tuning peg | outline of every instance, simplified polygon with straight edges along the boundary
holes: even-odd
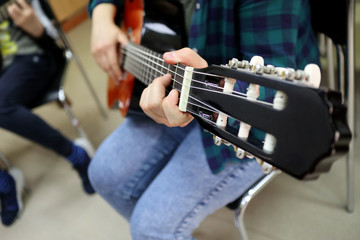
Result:
[[[214,138],[214,144],[218,146],[220,146],[221,145],[223,140],[219,137],[218,136],[214,136],[213,140]]]
[[[268,174],[272,171],[276,169],[275,167],[274,167],[270,164],[263,161],[258,158],[256,158],[257,161],[261,167],[262,171],[266,174]]]
[[[228,64],[230,68],[237,68],[239,64],[239,60],[236,58],[232,58],[229,62]]]
[[[321,78],[321,72],[319,66],[315,64],[309,64],[305,66],[304,72],[308,74],[308,78],[306,84],[315,88],[317,88],[320,86]]]
[[[254,66],[258,64],[260,65],[264,65],[264,59],[260,56],[253,56],[250,61],[250,64]]]
[[[275,67],[275,71],[274,73],[280,78],[285,79],[286,75],[285,74],[286,68],[280,67]]]
[[[236,151],[236,157],[240,159],[243,159],[244,158],[246,153],[243,149],[239,148],[237,148]]]
[[[274,74],[275,70],[275,66],[271,65],[267,65],[264,70],[265,73],[268,74]]]

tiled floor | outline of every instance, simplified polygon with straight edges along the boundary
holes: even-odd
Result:
[[[28,141],[1,130],[0,135],[0,150],[6,154],[13,164],[22,169],[24,173],[31,192],[27,197],[25,210],[19,221],[10,228],[0,227],[0,240],[81,240],[116,239],[127,240],[131,239],[126,221],[114,211],[98,196],[87,196],[82,192],[78,177],[67,162],[56,155]],[[247,210],[245,219],[250,239],[259,240],[275,240],[332,239],[351,240],[360,239],[360,193],[359,189],[360,175],[360,161],[356,158],[355,167],[356,178],[355,207],[355,212],[349,214],[344,209],[346,201],[345,168],[345,158],[335,163],[330,173],[322,175],[319,180],[310,182],[300,182],[284,174],[280,175],[273,181],[252,201]],[[102,118],[89,91],[76,66],[71,64],[66,85],[66,90],[73,103],[74,111],[82,123],[89,137],[96,147],[123,119],[117,111],[107,111],[108,119]],[[89,42],[90,22],[86,21],[68,34],[69,38],[75,50],[78,54],[104,106],[106,97],[106,77],[96,65],[89,53]],[[232,240],[239,239],[233,223],[233,212],[224,207],[205,220],[194,234],[200,240]],[[72,128],[64,112],[54,104],[50,104],[37,109],[36,112],[69,137],[73,139],[77,137],[76,131]],[[359,153],[359,146],[357,142],[356,157]],[[360,92],[359,85],[356,92]],[[359,121],[356,128],[359,129]]]

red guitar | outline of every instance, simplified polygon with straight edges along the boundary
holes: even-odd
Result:
[[[179,106],[180,110],[189,112],[196,118],[202,127],[215,135],[215,144],[232,144],[240,159],[247,152],[285,172],[299,179],[316,179],[320,174],[329,170],[333,162],[348,151],[349,143],[351,136],[346,120],[346,108],[342,103],[342,95],[338,92],[315,88],[308,83],[318,84],[320,77],[315,71],[286,69],[272,66],[265,66],[257,60],[252,62],[233,60],[227,65],[219,66],[213,65],[203,69],[194,69],[180,64],[174,65],[165,64],[160,53],[159,46],[165,46],[165,51],[171,50],[169,42],[159,44],[157,35],[154,31],[151,17],[159,15],[148,13],[144,8],[143,1],[125,1],[124,31],[131,32],[134,41],[121,50],[123,54],[123,67],[128,72],[127,77],[119,86],[109,80],[109,106],[113,106],[114,102],[118,100],[121,113],[125,115],[135,101],[131,95],[134,89],[140,94],[143,86],[149,85],[156,77],[169,73],[174,77],[172,87],[180,92]],[[171,25],[161,29],[164,38],[175,44],[174,49],[181,48],[182,41],[174,41],[176,33],[175,29],[183,29],[175,25]],[[259,85],[273,90],[277,93],[272,103],[257,100]],[[168,14],[174,14],[179,13],[170,2],[157,0],[150,3],[149,8],[169,7]],[[266,135],[264,143],[248,135],[250,128],[254,128],[263,131]],[[234,86],[235,81],[249,83],[249,91],[245,93],[238,92]],[[145,37],[150,34],[150,39]]]

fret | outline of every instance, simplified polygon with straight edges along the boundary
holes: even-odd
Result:
[[[144,65],[144,69],[143,76],[144,82],[147,86],[149,84],[148,81],[149,70],[148,65],[148,61],[146,57],[145,58],[143,54],[142,57],[143,58],[142,61],[144,63],[143,67]],[[145,52],[146,54],[148,51],[147,49],[143,49]]]
[[[150,78],[151,79],[155,78],[154,65],[153,56],[151,55],[149,56],[148,57],[148,58],[150,62],[149,72],[150,74],[149,82],[151,81]],[[151,50],[149,50],[149,54],[151,54]]]
[[[142,64],[141,66],[142,60],[140,59],[137,61],[135,60],[139,58],[137,57],[135,52],[134,51],[133,49],[131,52],[132,53],[132,57],[134,60],[134,67],[136,70],[136,72],[137,76],[135,76],[139,79],[142,79],[142,76],[141,76],[143,69]]]
[[[154,58],[155,66],[154,70],[155,72],[155,76],[157,77],[161,76],[161,72],[159,72],[159,60],[156,53],[155,55],[154,53]]]
[[[181,91],[183,79],[184,73],[184,71],[181,66],[183,66],[184,65],[179,66],[179,64],[177,64],[173,66],[170,67],[173,68],[174,75],[173,78],[174,80],[173,85],[173,89],[175,89],[179,91]]]
[[[147,66],[147,62],[146,58],[143,58],[142,61],[144,67],[143,71],[143,75],[142,77],[145,81],[147,79],[148,71]],[[142,49],[146,52],[148,51],[146,49]],[[146,84],[147,84],[146,81],[143,82]]]
[[[149,85],[151,81],[151,80],[153,77],[152,73],[152,69],[151,64],[152,66],[151,55],[149,58],[149,54],[151,54],[151,52],[148,48],[147,50],[147,55],[145,57],[147,60],[147,73],[148,71],[147,78],[147,84]]]
[[[172,72],[173,74],[173,70],[170,69],[175,66],[168,64],[166,64],[167,68],[166,69],[166,73],[169,74],[173,75]]]
[[[165,65],[165,61],[162,61],[162,63],[161,67],[162,65],[161,70],[162,74],[164,75],[168,73],[168,69]]]
[[[162,64],[164,61],[162,59],[162,55],[161,57],[158,53],[157,56],[157,75],[160,76],[164,75],[162,71]]]
[[[183,65],[172,65],[165,63],[162,59],[162,55],[149,49],[145,47],[129,43],[126,49],[127,58],[125,58],[124,65],[124,69],[129,72],[133,74],[135,77],[146,85],[148,85],[155,79],[159,77],[168,73],[172,75],[176,83],[174,83],[173,87],[180,91],[183,80],[183,73],[184,75]]]
[[[143,57],[145,56],[140,54],[140,58],[139,56],[136,56],[134,57],[139,59],[139,61],[138,66],[142,66],[142,75],[139,76],[139,79],[141,76],[141,79],[140,79],[143,83],[147,85],[147,65],[146,65],[147,63],[146,58]],[[138,49],[137,50],[135,46],[135,50],[136,50],[138,54],[138,51],[145,51],[146,53],[146,49],[145,49],[142,47],[141,47]]]

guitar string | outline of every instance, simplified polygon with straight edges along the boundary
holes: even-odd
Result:
[[[157,59],[158,61],[163,62],[165,62],[164,61],[160,54],[147,48],[143,46],[130,43],[131,49],[131,50],[139,52],[140,54],[149,56],[151,58]],[[195,71],[192,72],[197,73],[199,73],[197,74],[209,76],[222,78],[223,76],[218,75],[214,74],[207,73]],[[185,71],[185,68],[183,68],[179,66],[176,67],[178,68]],[[197,81],[198,80],[192,79],[193,81]],[[198,81],[198,82],[203,84],[203,82]],[[171,65],[169,64],[165,63],[168,65]],[[218,88],[222,89],[221,87]]]
[[[227,116],[234,119],[238,121],[240,121],[240,120],[235,118],[212,106],[190,95],[189,94],[189,98],[195,101],[195,102],[188,101],[188,105],[190,105],[201,108],[208,111],[226,115]],[[212,121],[208,119],[191,110],[191,108],[187,108],[187,112],[193,114],[209,121]],[[154,75],[156,73],[147,73],[153,76],[152,79],[156,78],[158,76]],[[130,67],[134,70],[132,71],[137,71],[139,72],[138,68],[135,68],[134,64],[133,67]],[[181,92],[181,89],[176,89],[180,92]],[[215,124],[215,122],[212,123]],[[130,55],[129,57],[131,57]],[[167,92],[168,94],[168,91]]]
[[[223,114],[238,121],[240,121],[241,120],[232,117],[216,108],[215,108],[200,100],[190,95],[189,96],[189,97],[199,103],[199,104],[189,101],[188,104],[189,105],[195,106],[209,111],[221,114]],[[151,79],[155,79],[157,77],[156,72],[161,74],[165,74],[164,73],[153,67],[150,64],[146,63],[141,65],[149,66],[147,67],[151,69],[149,70],[155,70],[155,72],[150,71],[150,72],[145,73],[148,77],[152,76]],[[216,125],[215,121],[213,121],[205,117],[194,111],[190,108],[186,108],[188,109],[186,111],[203,119],[204,119],[214,125]],[[140,62],[140,61],[136,56],[130,55],[126,55],[132,59],[132,60],[136,62]],[[144,70],[142,69],[136,68],[133,64],[132,69],[136,72],[141,72]],[[144,61],[150,60],[151,63],[154,60],[140,56],[141,57],[146,60]],[[263,102],[260,103],[267,104],[272,105],[271,103]],[[181,92],[181,89],[176,89],[180,92]],[[163,65],[161,67],[164,69]],[[175,79],[172,80],[176,81]],[[181,83],[178,84],[182,85]],[[166,70],[169,71],[169,69]],[[198,88],[201,89],[203,88]]]
[[[199,107],[200,107],[204,109],[209,111],[213,111],[222,113],[221,111],[205,103],[194,97],[190,95],[189,97],[193,100],[197,101],[200,104],[202,104],[202,106],[192,102],[189,102],[189,104]],[[148,73],[148,74],[152,75],[152,79],[154,79],[158,76],[154,74],[156,73]],[[134,67],[131,67],[135,73],[137,71],[138,72],[142,70],[134,69]],[[181,89],[175,89],[181,92]],[[170,91],[166,90],[167,93]],[[129,57],[131,57],[130,55]],[[137,74],[133,74],[135,75]]]
[[[195,98],[190,95],[189,97],[199,103],[200,105],[196,104],[192,102],[188,102],[188,104],[190,104],[194,106],[200,107],[206,110],[211,111],[212,111],[224,114],[228,116],[228,115],[224,113],[218,109],[215,108],[210,105],[206,104],[206,103],[201,101],[196,98]],[[154,78],[159,77],[152,72],[148,72],[147,75],[149,78],[149,75],[152,75],[152,78],[150,79],[156,79]],[[135,67],[136,66],[132,65],[133,67],[133,72],[136,72],[143,71],[138,69],[139,68],[134,69]],[[129,55],[134,61],[138,61],[138,59],[130,55]],[[181,92],[181,89],[176,89],[180,92]],[[150,65],[148,64],[142,64],[145,65]],[[219,92],[214,91],[214,92],[219,93]],[[163,74],[162,72],[159,73]],[[202,88],[198,88],[201,89],[202,91]],[[203,106],[200,106],[201,104]],[[158,70],[157,72],[159,72]],[[267,104],[269,104],[268,102]]]
[[[160,64],[155,62],[151,59],[152,55],[145,52],[142,54],[131,52],[129,52],[137,56],[137,59],[135,56],[127,54],[127,52],[123,50],[123,54],[124,54],[131,57],[136,62],[137,62],[141,63],[140,59],[138,59],[139,57],[145,59],[145,61],[149,61],[154,63],[161,68],[167,70],[167,72],[172,72],[170,73],[176,74],[176,71],[172,71],[171,69],[165,67]],[[208,89],[204,89],[200,87],[190,86],[187,87],[189,87],[194,89],[198,89],[211,92],[215,92],[219,94],[225,94],[225,93],[213,90]],[[142,66],[143,65],[147,66],[150,70],[154,70],[159,73],[161,74],[165,74],[165,73],[151,66],[150,64],[142,62]],[[243,99],[247,99],[247,98],[246,94],[234,91],[232,92],[234,96],[239,97]],[[258,100],[252,100],[256,102],[273,107],[273,103],[271,103],[256,99]],[[151,80],[150,82],[148,77],[147,81],[149,83],[155,78],[160,76],[155,75],[150,72],[152,76]],[[216,76],[217,75],[203,73],[195,71],[193,71],[200,74],[212,76]],[[205,83],[194,79],[191,79],[191,80],[200,84],[205,85]],[[178,81],[174,78],[172,78],[172,80],[180,85],[184,84]],[[164,63],[164,60],[158,57],[156,57],[158,60]],[[223,90],[223,87],[213,86],[211,87],[217,88]],[[143,54],[150,55],[150,59],[148,56],[147,58],[142,55],[145,55]],[[177,66],[175,66],[176,69],[176,67],[186,71],[185,69]],[[181,91],[182,90],[178,89],[177,90],[181,92]],[[221,77],[223,76],[219,76],[217,77]],[[167,65],[171,66],[170,64]]]
[[[138,58],[135,56],[127,54],[127,52],[122,52],[127,56],[132,58],[133,61],[139,63],[142,65],[148,66],[148,69],[139,69],[133,66],[133,70],[137,72],[141,71],[143,75],[152,76],[152,79],[147,79],[148,83],[151,83],[153,79],[162,75],[166,73],[160,71],[166,69],[167,73],[172,72],[176,77],[177,69],[182,69],[183,71],[187,71],[183,68],[178,66],[174,66],[175,71],[171,70],[168,63],[168,68],[154,61],[156,59],[164,64],[165,63],[160,54],[156,53],[151,50],[147,50],[147,52],[142,50],[141,51],[137,51],[140,52],[140,56],[136,53],[132,52],[132,54],[137,55]],[[214,126],[216,126],[216,122],[214,120],[207,118],[196,112],[191,109],[187,108],[187,112],[191,113],[192,115],[197,116],[201,118],[205,121]],[[187,103],[198,107],[205,109],[204,105],[208,105],[207,104],[195,98],[190,95],[189,97],[194,100],[198,102],[203,105],[200,106],[192,102]],[[207,74],[202,72],[192,71],[199,74],[218,77],[223,77],[212,74]],[[253,101],[268,105],[273,106],[273,104],[259,100]],[[175,76],[172,80],[181,86],[184,84],[177,81]],[[214,112],[221,113],[221,111],[211,106],[207,107],[214,109]],[[211,91],[208,89],[204,89],[197,87],[191,86],[187,87],[193,88],[197,88],[202,90]],[[204,85],[206,83],[191,79],[192,81],[197,82]],[[146,61],[143,62],[140,61],[139,57]],[[222,92],[218,92],[214,90],[211,90],[217,93],[223,94]],[[248,100],[247,97],[238,96],[236,97],[245,98]],[[143,54],[148,55],[148,57],[144,57]],[[151,63],[154,64],[155,62],[155,67],[152,66]],[[158,70],[157,66],[160,66],[160,70]],[[239,93],[235,91],[232,91],[232,93]],[[143,64],[147,61],[150,63]],[[160,75],[155,74],[160,72]],[[180,92],[182,90],[176,89]],[[224,89],[220,87],[216,88]],[[227,114],[223,113],[228,116]],[[149,71],[150,68],[150,73]]]
[[[161,55],[157,53],[142,46],[134,45],[136,44],[132,44],[131,43],[132,47],[131,49],[136,51],[140,53],[136,53],[132,52],[133,54],[137,55],[138,58],[143,58],[148,61],[153,62],[162,68],[164,68],[173,73],[176,74],[176,70],[175,72],[163,66],[164,63],[168,65],[168,66],[172,66],[172,65],[165,63],[163,59],[160,57]],[[243,98],[247,98],[247,94],[239,92],[235,91],[232,91],[232,94]],[[199,73],[198,74],[222,78],[224,76],[222,76],[211,74],[196,71],[192,71],[195,73]],[[271,103],[256,99],[257,100],[251,100],[255,102],[256,102],[273,107],[273,103]],[[188,87],[207,91],[214,91],[214,90],[199,88],[201,87],[190,86]],[[193,79],[189,79],[192,81],[200,84],[204,85],[207,83]],[[211,85],[211,86],[220,90],[223,95],[223,88],[218,86]],[[156,62],[154,62],[152,58],[157,59],[157,60],[162,62],[163,64],[162,65]],[[184,71],[186,71],[185,69],[179,66],[174,66],[175,68],[180,69]],[[176,79],[172,79],[180,85],[184,85],[180,82],[179,83]],[[144,48],[148,52],[143,52],[145,51],[140,49],[140,48]],[[138,59],[134,58],[135,61],[142,62]],[[148,58],[145,58],[144,55],[148,55]],[[165,74],[163,72],[157,71],[163,74]],[[146,65],[151,68],[151,65]],[[150,82],[154,79],[150,79],[152,80],[147,82]],[[160,76],[155,76],[158,77]],[[221,92],[216,92],[219,93]]]
[[[167,72],[175,73],[175,72],[168,68],[167,68],[164,66],[163,65],[164,63],[168,65],[169,66],[173,66],[178,69],[185,71],[185,69],[179,66],[171,65],[164,62],[164,60],[157,56],[155,57],[153,56],[158,53],[152,52],[154,53],[147,52],[144,50],[142,50],[134,47],[130,49],[126,49],[129,50],[127,51],[135,55],[139,58],[142,58],[146,60],[150,60],[151,63],[154,63],[159,66],[163,69],[167,69],[169,71]],[[218,77],[223,77],[212,74],[204,73],[196,71],[192,71],[195,73],[196,73],[209,76]],[[200,84],[204,85],[206,83],[193,79],[191,79],[191,80]],[[159,64],[159,63],[153,61],[151,58],[153,58],[163,63],[163,64]],[[212,86],[222,91],[224,89],[218,86]],[[126,51],[122,51],[122,53],[126,55]],[[130,50],[134,51],[132,52],[128,51]],[[147,58],[144,56],[145,54],[147,57]],[[139,62],[140,62],[140,60],[136,60]],[[163,74],[165,73],[160,72]],[[180,84],[182,83],[177,82]]]
[[[209,111],[213,111],[213,112],[225,114],[225,115],[238,121],[241,121],[237,119],[236,119],[221,111],[195,98],[190,95],[189,97],[194,100],[198,102],[203,105],[199,105],[197,104],[192,102],[188,102],[188,104],[205,109]],[[201,119],[209,124],[214,127],[218,127],[216,123],[216,119],[205,117],[204,114],[202,115],[198,112],[192,110],[194,109],[189,108],[188,107],[186,111],[194,116],[201,118]],[[158,77],[155,73],[149,72],[146,74],[150,75],[148,74],[152,75],[152,79]],[[132,69],[138,72],[143,70],[142,69],[140,70],[133,65]],[[133,59],[133,60],[137,61],[137,60],[134,56]],[[177,90],[181,92],[180,88],[179,90],[178,88]],[[132,57],[133,56],[128,56],[128,57]],[[163,74],[162,72],[159,73]],[[262,147],[258,148],[261,149],[261,148]],[[150,64],[145,64],[148,65]]]

